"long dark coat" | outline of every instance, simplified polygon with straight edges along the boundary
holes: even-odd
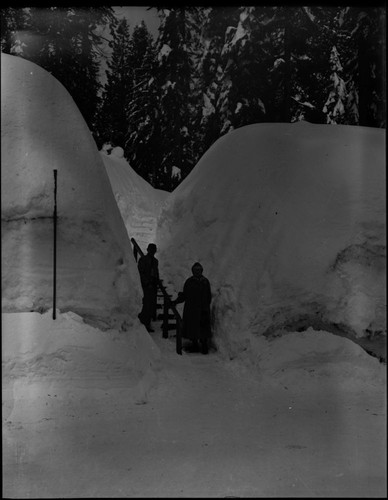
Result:
[[[200,340],[209,338],[211,336],[210,313],[211,293],[211,289],[209,281],[206,277],[202,276],[198,278],[192,276],[185,281],[183,292],[179,292],[176,303],[184,302],[182,333],[182,337],[192,340]]]
[[[157,291],[157,285],[159,277],[158,260],[153,256],[149,254],[146,254],[139,259],[138,268],[140,275],[141,283],[143,290],[143,306],[138,318],[148,327],[150,326],[150,322],[156,315]]]

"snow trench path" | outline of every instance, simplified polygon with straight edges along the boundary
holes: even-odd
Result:
[[[166,497],[377,497],[386,495],[385,419],[384,394],[335,392],[335,388],[321,387],[307,394],[294,387],[272,388],[242,377],[214,351],[206,355],[184,352],[182,356],[176,355],[174,338],[163,339],[158,325],[153,336],[162,353],[159,381],[143,404],[137,404],[126,396],[125,381],[112,381],[112,387],[103,384],[96,393],[96,381],[85,381],[77,401],[70,397],[60,399],[60,387],[51,385],[40,389],[31,404],[54,411],[29,422],[8,419],[4,435],[4,453],[8,457],[3,466],[3,495],[9,498]]]

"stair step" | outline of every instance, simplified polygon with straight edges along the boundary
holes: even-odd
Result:
[[[156,217],[151,215],[149,216],[142,216],[140,217],[135,215],[133,218],[133,221],[135,221],[139,223],[147,222],[150,223],[155,222],[156,218]]]
[[[154,229],[154,224],[152,223],[142,223],[137,221],[137,222],[132,221],[131,224],[131,228],[134,229]]]
[[[162,313],[158,314],[157,318],[158,320],[162,320],[164,319],[164,315],[165,314]],[[173,314],[168,314],[168,319],[175,319],[175,315]]]
[[[169,331],[171,330],[175,330],[176,328],[176,324],[168,324],[167,326],[167,330]],[[162,324],[161,329],[163,329],[163,325]]]
[[[154,232],[155,231],[153,227],[141,226],[131,226],[131,230],[132,232],[137,234],[138,235],[144,233]]]
[[[153,321],[162,320],[161,328],[163,331],[163,338],[168,338],[167,331],[172,330],[177,331],[182,319],[179,313],[175,310],[172,298],[174,294],[172,293],[168,293],[169,290],[174,289],[174,284],[168,280],[166,285],[163,284],[164,280],[159,278],[160,287],[158,287],[156,298],[157,300]],[[131,242],[133,245],[136,262],[138,262],[139,254],[146,254],[145,250],[150,242],[150,238],[145,233],[148,229],[148,224],[144,224],[144,218],[140,221],[138,218],[131,226],[131,231],[136,237],[131,238]],[[165,315],[165,310],[167,313],[167,325],[164,325]],[[168,304],[165,304],[166,296],[170,299]],[[177,314],[177,318],[174,313],[169,311],[175,311]],[[177,347],[178,354],[182,354],[179,351],[179,347]],[[142,251],[137,250],[138,245]],[[136,231],[135,226],[138,230]]]

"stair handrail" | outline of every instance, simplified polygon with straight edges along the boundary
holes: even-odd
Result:
[[[182,340],[181,336],[182,320],[180,314],[171,300],[169,295],[160,278],[158,278],[157,285],[161,291],[163,295],[164,301],[164,305],[163,336],[164,338],[168,338],[167,321],[168,310],[171,309],[175,317],[177,326],[176,333],[176,350],[177,354],[182,355]],[[133,245],[133,251],[136,263],[138,254],[141,256],[145,255],[141,248],[138,244],[136,240],[132,237],[130,240]]]

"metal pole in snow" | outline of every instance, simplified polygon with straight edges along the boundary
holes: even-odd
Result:
[[[56,320],[56,251],[57,229],[57,171],[58,170],[54,169],[54,213],[53,217],[54,227],[54,236],[53,257],[53,319]]]

